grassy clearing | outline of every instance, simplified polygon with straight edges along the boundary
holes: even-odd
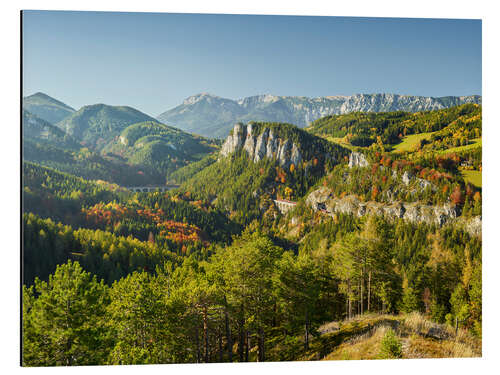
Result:
[[[397,153],[409,151],[414,151],[415,147],[418,143],[419,142],[424,139],[430,139],[431,137],[435,132],[430,132],[426,133],[422,133],[414,134],[407,136],[403,138],[402,142],[394,146],[392,152]]]
[[[470,150],[475,148],[482,147],[482,138],[474,138],[476,139],[472,139],[470,144],[463,146],[455,147],[444,150],[438,151],[438,154],[442,154],[453,153]]]
[[[349,149],[352,150],[356,150],[357,148],[358,147],[354,146],[347,142],[343,141],[343,138],[340,138],[328,136],[324,136],[323,138],[330,142],[334,143]]]
[[[389,328],[382,326],[371,332],[356,336],[350,340],[343,343],[335,350],[324,358],[324,360],[353,360],[376,359],[380,359],[381,343],[385,335]]]
[[[461,172],[463,177],[465,181],[477,187],[482,187],[482,173],[481,171],[471,170],[462,170]]]

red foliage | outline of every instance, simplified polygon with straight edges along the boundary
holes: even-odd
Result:
[[[455,204],[459,205],[464,203],[464,196],[461,190],[460,186],[456,186],[451,195],[450,196],[450,200]]]
[[[115,203],[109,203],[107,204],[99,203],[88,209],[83,209],[84,216],[89,223],[101,227],[109,225],[116,227],[119,223],[125,219],[136,221],[146,222],[151,224],[155,224],[159,230],[159,234],[166,238],[179,243],[190,242],[195,242],[202,241],[202,232],[197,226],[165,219],[163,210],[159,209],[154,210],[149,208],[139,209],[134,210]]]

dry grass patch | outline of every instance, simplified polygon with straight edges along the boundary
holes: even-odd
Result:
[[[472,347],[464,343],[452,340],[438,340],[429,338],[425,338],[417,335],[412,335],[408,340],[408,344],[404,352],[404,358],[460,358],[479,357],[482,355],[476,352]]]
[[[371,331],[361,335],[356,336],[351,339],[344,342],[334,351],[325,357],[324,360],[357,360],[378,359],[380,358],[381,344],[383,338],[389,328],[385,326],[380,326],[375,331]]]

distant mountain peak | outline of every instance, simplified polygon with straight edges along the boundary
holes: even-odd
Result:
[[[205,99],[222,99],[221,97],[205,92],[201,92],[203,93],[196,94],[191,96],[187,98],[183,101],[183,105],[191,105]]]
[[[23,98],[23,108],[42,119],[52,124],[55,124],[75,112],[75,109],[64,103],[42,92],[38,92]]]
[[[75,109],[68,105],[46,94],[42,92],[36,92],[36,93],[23,98],[23,99],[28,101],[31,100],[40,100],[45,104],[50,104],[59,106],[67,109],[71,111],[75,111]]]

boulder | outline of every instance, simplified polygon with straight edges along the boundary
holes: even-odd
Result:
[[[403,174],[402,179],[403,183],[408,186],[413,178],[414,177],[413,174],[412,174],[407,171],[406,170]]]

